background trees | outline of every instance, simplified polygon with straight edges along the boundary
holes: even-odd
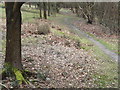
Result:
[[[92,23],[96,22],[103,25],[104,26],[108,27],[110,29],[109,32],[106,33],[111,34],[117,34],[118,32],[117,33],[118,29],[118,3],[116,2],[83,2],[79,3],[73,3],[75,4],[71,6],[73,7],[77,10],[76,11],[77,16],[81,16],[79,17],[83,16],[83,18],[87,19],[87,23],[93,24]]]

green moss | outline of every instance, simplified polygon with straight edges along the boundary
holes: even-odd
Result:
[[[16,68],[13,68],[13,71],[16,77],[16,80],[20,83],[18,84],[22,84],[22,82],[25,82],[27,85],[27,82],[23,76],[21,71]]]
[[[29,83],[23,76],[24,71],[20,71],[20,70],[14,67],[9,63],[5,63],[2,73],[3,74],[8,75],[6,76],[11,77],[15,76],[16,80],[17,81],[19,85],[23,83],[23,82],[27,84]]]

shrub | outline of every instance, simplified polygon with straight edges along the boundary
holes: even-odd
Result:
[[[50,33],[50,26],[46,23],[42,23],[44,24],[38,24],[37,30],[39,35],[40,34],[41,36],[41,34],[45,35],[49,33]]]

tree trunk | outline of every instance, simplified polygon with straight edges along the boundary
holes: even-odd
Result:
[[[60,8],[56,7],[56,12],[59,13],[59,9]]]
[[[6,40],[6,52],[5,63],[9,63],[10,64],[14,67],[20,70],[23,70],[22,66],[21,57],[21,13],[20,9],[22,5],[22,4],[21,2],[17,3],[19,2],[7,2],[5,3],[6,9],[6,25],[7,29]]]
[[[47,14],[46,10],[47,12],[46,2],[43,2],[43,6],[44,12],[44,18],[47,19]]]
[[[75,12],[77,15],[78,16],[79,16],[78,9],[78,7],[75,7]]]
[[[48,16],[50,16],[51,8],[50,2],[48,2]]]
[[[71,10],[74,14],[74,10],[73,7],[71,7]]]
[[[31,8],[31,3],[29,3],[29,8]]]
[[[87,17],[88,20],[87,23],[90,24],[94,23],[93,22],[92,16],[91,15],[87,15],[88,19]]]
[[[42,9],[41,2],[39,2],[39,7],[40,15],[40,19],[42,19]]]

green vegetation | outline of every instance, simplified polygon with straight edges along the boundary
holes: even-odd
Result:
[[[110,50],[115,51],[113,52],[118,53],[118,43],[116,42],[112,43],[114,42],[107,41],[102,39],[97,39],[98,41],[104,45]]]
[[[5,40],[1,40],[0,43],[1,41],[0,45],[0,49],[2,49],[2,53],[5,54],[6,42]]]
[[[96,36],[92,34],[87,32],[87,34],[88,34],[96,40],[103,44],[105,46],[107,46],[105,47],[112,51],[118,54],[119,53],[120,53],[119,51],[118,53],[118,40],[116,39],[114,39],[115,40],[117,41],[113,41],[113,39],[112,40],[111,42],[108,38],[107,40],[103,38],[96,37]]]
[[[28,10],[25,10],[27,11],[22,10],[22,16],[23,22],[34,22],[35,20],[35,18],[39,18],[39,12],[36,10],[32,9]],[[5,18],[6,17],[5,12],[5,8],[1,8],[0,6],[0,13],[1,11],[0,18]],[[33,10],[37,13],[30,12]]]
[[[37,44],[38,40],[38,38],[33,37],[31,36],[27,37],[26,36],[23,40],[22,38],[22,44],[25,45],[33,44]],[[41,39],[40,37],[39,40],[40,39]]]
[[[34,22],[35,20],[35,18],[39,18],[39,14],[38,13],[34,13],[22,11],[22,14],[23,22]]]
[[[23,82],[27,84],[29,82],[26,80],[25,79],[22,74],[23,74],[23,72],[14,67],[10,64],[9,63],[5,63],[5,65],[2,73],[4,76],[4,74],[8,76],[12,76],[10,77],[15,76],[16,79],[18,83],[18,85],[22,84]]]
[[[0,18],[5,18],[5,8],[1,8],[0,6]]]
[[[51,29],[51,32],[58,36],[60,36],[66,38],[72,39],[72,40],[80,42],[81,45],[83,45],[79,48],[82,48],[86,50],[90,50],[91,48],[91,46],[88,46],[92,44],[88,39],[80,37],[76,35],[72,34],[68,34],[64,32],[56,30],[57,29]]]
[[[69,10],[67,9],[63,9],[63,8],[59,11],[65,12],[69,12]]]

